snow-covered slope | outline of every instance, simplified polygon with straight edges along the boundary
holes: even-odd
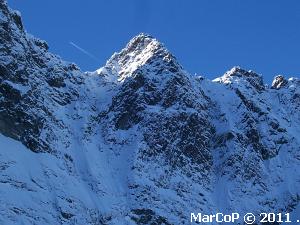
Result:
[[[300,80],[296,78],[286,79],[282,76],[276,76],[271,87],[264,84],[262,77],[254,72],[235,67],[221,77],[211,81],[201,77],[192,76],[184,70],[173,55],[157,39],[145,34],[141,34],[132,39],[122,51],[113,55],[103,67],[93,72],[82,73],[76,65],[64,61],[49,52],[47,43],[31,36],[25,32],[19,13],[9,9],[6,2],[0,1],[0,211],[0,224],[190,224],[190,213],[232,213],[289,212],[299,208],[300,180],[299,168],[300,152]]]

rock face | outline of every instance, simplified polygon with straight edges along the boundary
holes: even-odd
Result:
[[[10,10],[5,2],[0,2],[0,171],[0,224],[190,224],[190,212],[209,214],[220,212],[229,213],[292,212],[299,204],[300,186],[299,164],[300,156],[300,81],[296,78],[285,79],[281,76],[276,77],[271,88],[265,85],[261,75],[235,67],[213,81],[193,76],[186,72],[164,45],[149,35],[141,34],[132,39],[120,53],[115,53],[101,69],[91,73],[82,73],[76,65],[62,61],[59,57],[49,53],[47,43],[31,36],[25,32],[20,13]]]
[[[279,89],[287,84],[289,82],[281,75],[277,75],[274,79],[272,83],[272,88]]]
[[[21,18],[18,12],[9,10],[7,4],[1,0],[0,23],[1,52],[0,63],[0,90],[1,96],[0,105],[1,109],[0,114],[0,132],[6,136],[13,138],[20,141],[26,146],[32,150],[37,152],[46,151],[48,152],[56,150],[52,145],[56,135],[54,131],[49,128],[47,124],[55,124],[56,127],[66,128],[54,114],[55,107],[66,105],[77,98],[78,94],[77,87],[81,84],[82,74],[74,64],[69,64],[64,62],[58,57],[47,52],[48,47],[46,42],[30,36],[24,30]]]

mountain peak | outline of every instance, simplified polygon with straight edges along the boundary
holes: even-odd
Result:
[[[116,78],[120,81],[122,81],[127,77],[131,76],[132,73],[138,69],[146,65],[154,70],[160,70],[165,69],[169,67],[171,72],[175,72],[183,68],[179,64],[174,56],[165,48],[163,44],[153,37],[147,34],[141,33],[130,40],[126,47],[119,52],[114,54],[108,61],[104,67],[98,70],[97,69],[98,75],[104,71]],[[150,68],[147,69],[151,70]]]
[[[274,89],[279,89],[286,85],[288,82],[285,78],[285,77],[281,75],[276,75],[278,76],[275,76],[273,80],[271,88],[272,87]]]
[[[139,34],[130,40],[131,41],[127,44],[126,48],[128,51],[140,49],[140,50],[147,47],[151,42],[158,42],[156,43],[160,44],[154,37],[148,34],[142,33]]]
[[[226,77],[247,77],[245,78],[252,77],[262,77],[253,71],[251,70],[248,71],[238,66],[234,66],[234,67],[225,73],[223,77],[225,76]]]
[[[234,67],[228,71],[222,76],[213,80],[214,82],[218,82],[226,84],[230,84],[235,83],[239,85],[244,82],[248,83],[256,89],[260,91],[264,89],[264,86],[262,76],[258,74],[251,70],[248,71],[238,66],[236,66]]]

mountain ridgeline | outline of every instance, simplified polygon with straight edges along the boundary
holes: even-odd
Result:
[[[183,69],[175,57],[156,39],[144,33],[133,38],[121,52],[114,54],[103,67],[93,72],[82,72],[75,64],[66,62],[49,52],[47,43],[26,33],[19,13],[8,8],[6,1],[0,0],[0,187],[0,224],[7,224],[160,224],[190,224],[190,213],[199,212],[208,214],[220,212],[227,213],[293,212],[300,200],[300,80],[296,78],[286,78],[280,75],[275,77],[272,85],[265,85],[261,76],[254,72],[235,67],[222,76],[211,81],[203,77],[191,75]]]

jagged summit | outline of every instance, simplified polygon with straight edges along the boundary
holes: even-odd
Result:
[[[123,81],[126,77],[131,76],[133,72],[142,67],[147,67],[147,70],[155,73],[154,70],[157,72],[159,71],[168,70],[174,72],[181,70],[182,66],[178,63],[176,59],[165,47],[165,46],[152,36],[147,34],[141,33],[130,40],[126,47],[119,52],[114,54],[108,61],[105,66],[97,71],[98,74],[108,74],[112,75],[120,81]]]
[[[156,46],[164,48],[163,47],[163,45],[156,39],[152,36],[148,34],[142,33],[139,34],[131,39],[125,48],[127,53],[133,52],[147,48],[147,47],[151,42],[155,42]]]
[[[258,79],[262,78],[262,76],[258,74],[251,70],[248,71],[238,66],[234,66],[233,68],[228,71],[221,77],[224,81],[229,79],[230,78],[260,78]]]
[[[280,75],[276,75],[278,76],[275,76],[273,80],[271,88],[272,87],[274,89],[279,89],[287,85],[288,81],[286,80],[284,76]]]
[[[300,79],[295,77],[291,77],[287,79],[285,76],[281,75],[276,75],[278,76],[275,76],[272,82],[271,89],[279,90],[284,89],[294,90],[295,91],[299,89],[300,87]],[[298,94],[297,95],[298,97]]]
[[[222,76],[213,80],[213,82],[218,82],[226,84],[235,84],[239,86],[243,84],[247,85],[248,84],[249,84],[255,88],[256,90],[260,91],[264,90],[264,85],[262,76],[251,70],[248,71],[238,66],[234,67],[228,71]]]

